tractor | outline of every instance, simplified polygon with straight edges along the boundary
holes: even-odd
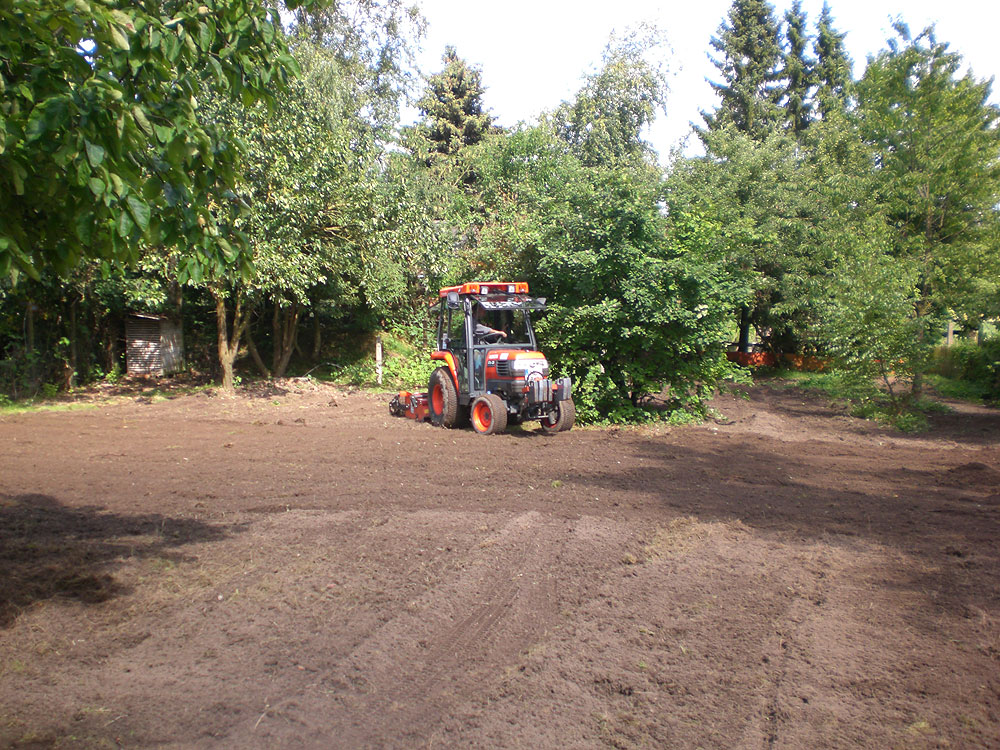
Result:
[[[500,434],[510,425],[532,420],[539,421],[543,432],[552,433],[570,430],[576,421],[570,378],[550,379],[548,361],[538,349],[530,315],[545,309],[545,298],[530,298],[526,282],[474,282],[441,289],[432,310],[437,316],[437,350],[431,353],[431,359],[442,363],[430,376],[427,394],[400,392],[390,403],[390,413],[430,422],[450,429],[470,423],[479,434]]]

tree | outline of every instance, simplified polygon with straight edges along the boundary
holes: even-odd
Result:
[[[642,27],[620,39],[612,38],[604,52],[603,63],[599,71],[587,77],[586,82],[572,102],[565,102],[551,115],[557,131],[584,163],[590,166],[620,164],[638,161],[655,163],[655,153],[643,139],[643,130],[653,122],[658,112],[665,109],[668,87],[665,67],[651,58],[657,47],[665,44],[656,28]]]
[[[426,119],[424,133],[432,153],[448,156],[453,155],[460,149],[480,142],[490,130],[492,117],[483,108],[482,98],[484,91],[481,72],[459,57],[455,48],[448,45],[442,58],[443,70],[429,77],[423,96],[417,102],[419,109]]]
[[[35,277],[49,268],[65,273],[84,257],[111,262],[135,262],[142,243],[188,248],[182,275],[201,275],[207,268],[220,271],[242,261],[241,246],[228,243],[231,202],[227,197],[236,180],[237,149],[226,136],[197,118],[198,99],[210,88],[245,101],[271,102],[295,68],[287,53],[277,8],[261,0],[218,0],[211,8],[193,1],[126,5],[110,0],[25,0],[0,6],[0,262],[0,275],[22,272]],[[295,9],[301,0],[289,0],[285,5]]]
[[[793,138],[778,129],[761,138],[739,131],[731,124],[703,135],[707,153],[704,157],[676,161],[669,182],[670,204],[707,216],[725,228],[718,238],[731,265],[732,271],[753,292],[740,299],[741,305],[736,309],[739,351],[749,351],[751,330],[755,329],[773,345],[786,346],[796,338],[794,319],[799,315],[796,292],[791,286],[795,280],[803,277],[810,262],[804,235],[816,208],[808,203],[816,195],[807,185],[799,149]]]
[[[936,39],[933,27],[912,38],[904,24],[896,24],[897,35],[877,57],[871,58],[858,88],[860,134],[874,151],[876,197],[894,230],[890,255],[914,270],[916,293],[910,313],[920,351],[927,352],[936,342],[940,319],[975,294],[975,280],[985,275],[995,277],[1000,261],[993,236],[1000,194],[1000,108],[989,103],[990,82],[976,80],[970,72],[958,77],[962,58]],[[921,395],[923,363],[916,362],[913,369],[912,396]]]
[[[812,111],[813,68],[814,62],[807,57],[806,50],[808,39],[806,31],[806,17],[801,6],[801,0],[794,0],[792,6],[785,14],[785,36],[787,47],[785,51],[782,77],[785,82],[781,99],[786,115],[787,126],[797,136],[803,132],[810,122]]]
[[[820,117],[825,118],[833,111],[844,111],[850,98],[853,85],[852,64],[844,46],[845,35],[834,30],[832,14],[829,6],[825,1],[818,21],[814,43],[815,65],[813,71],[813,81],[817,88],[815,96],[816,104]]]
[[[779,80],[782,55],[778,28],[773,6],[764,0],[734,0],[728,15],[728,21],[721,24],[717,36],[711,39],[711,47],[722,56],[712,60],[722,76],[722,82],[711,82],[712,87],[721,99],[721,105],[713,114],[702,113],[710,131],[731,123],[741,132],[760,138],[781,121],[781,111],[778,105],[780,90],[775,84]]]
[[[380,235],[393,231],[396,220],[394,203],[384,200],[379,185],[383,178],[379,160],[383,152],[363,114],[361,93],[335,54],[301,37],[293,45],[302,73],[281,97],[280,106],[272,111],[260,105],[248,107],[221,99],[205,109],[214,123],[245,143],[245,169],[239,197],[249,206],[236,221],[236,228],[247,236],[253,268],[251,274],[213,276],[206,282],[216,302],[220,360],[224,387],[231,387],[233,362],[243,335],[254,361],[265,376],[283,377],[293,354],[299,321],[310,306],[316,316],[320,302],[366,299],[382,310],[402,295],[402,271]],[[269,305],[271,324],[271,365],[265,365],[250,330],[251,316]]]
[[[379,142],[388,141],[398,120],[400,102],[411,94],[414,84],[415,44],[425,33],[426,22],[415,5],[409,6],[402,0],[328,0],[321,4],[311,4],[297,9],[294,14],[296,35],[332,55],[345,85],[358,105],[358,110],[373,129]]]

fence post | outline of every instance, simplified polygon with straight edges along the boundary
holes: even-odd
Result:
[[[383,347],[381,335],[377,335],[375,341],[376,383],[381,387],[383,380]]]

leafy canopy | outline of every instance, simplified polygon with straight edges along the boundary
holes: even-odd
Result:
[[[24,0],[0,7],[0,276],[22,272],[35,277],[49,268],[65,274],[83,257],[110,262],[134,262],[143,243],[190,247],[181,274],[193,275],[242,261],[241,249],[226,240],[232,187],[236,179],[237,149],[227,135],[198,119],[199,100],[210,87],[240,100],[272,102],[296,68],[283,39],[277,7],[258,0],[218,0],[126,3],[109,0]],[[301,0],[287,0],[286,7],[297,8]]]

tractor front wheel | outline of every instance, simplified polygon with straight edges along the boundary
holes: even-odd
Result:
[[[570,430],[575,423],[575,406],[571,398],[565,400],[556,402],[555,407],[550,413],[541,419],[541,427],[544,432],[550,434]]]
[[[456,426],[459,408],[457,391],[449,369],[444,367],[439,367],[433,371],[429,381],[428,390],[428,401],[430,417],[433,424],[449,428]]]
[[[501,433],[506,430],[508,417],[506,405],[500,397],[494,394],[488,394],[476,398],[472,405],[470,417],[473,428],[478,433],[487,435]]]

